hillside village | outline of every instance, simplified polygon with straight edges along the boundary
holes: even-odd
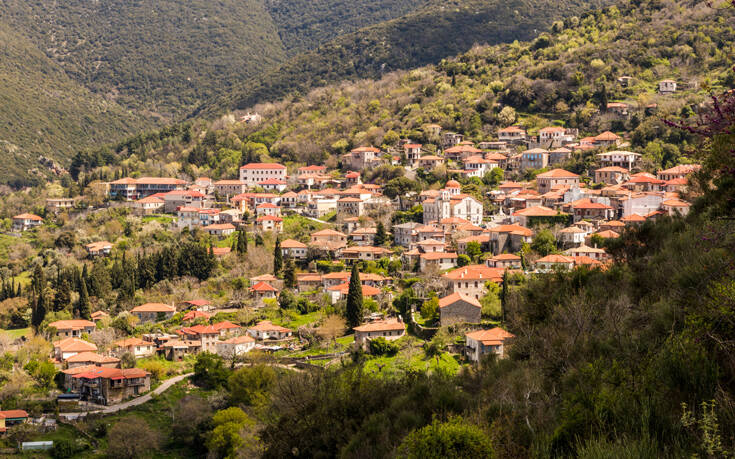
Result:
[[[693,35],[694,19],[671,42],[687,41],[698,53],[673,45],[669,57],[616,61],[613,55],[636,50],[604,48],[607,55],[586,59],[630,31],[634,20],[653,12],[669,31],[681,18],[654,1],[609,8],[558,22],[531,42],[482,47],[430,67],[387,74],[380,80],[328,86],[205,121],[195,120],[80,153],[50,181],[18,189],[0,189],[0,452],[52,450],[52,457],[139,457],[161,453],[175,457],[424,457],[399,454],[420,430],[461,426],[499,457],[609,457],[596,451],[626,451],[616,457],[675,457],[682,452],[728,458],[718,436],[735,417],[718,376],[732,371],[733,248],[730,130],[735,111],[733,90],[706,102],[705,95],[735,82],[725,73],[708,78],[689,72],[699,58],[710,69],[723,69],[725,45]],[[724,21],[712,21],[709,31],[721,38],[733,30]],[[679,446],[659,456],[663,438],[676,438]],[[696,4],[693,15],[700,21],[713,7]],[[657,53],[669,45],[651,38]]]
[[[626,150],[625,135],[608,131],[582,137],[577,131],[549,125],[530,137],[521,125],[498,129],[496,139],[477,143],[432,124],[423,127],[442,140],[439,150],[429,152],[409,138],[387,151],[371,146],[358,147],[340,157],[338,168],[310,164],[290,169],[282,164],[255,162],[240,166],[238,178],[125,177],[95,185],[104,197],[98,205],[82,208],[85,197],[45,199],[42,216],[27,211],[12,217],[11,234],[22,239],[64,219],[64,227],[102,215],[100,223],[113,215],[153,222],[176,237],[189,236],[201,250],[179,254],[193,265],[188,273],[201,281],[218,274],[227,279],[236,260],[252,257],[241,292],[223,299],[222,292],[204,289],[165,295],[145,287],[166,276],[166,257],[157,246],[133,248],[127,236],[100,240],[108,231],[91,232],[65,249],[76,262],[78,279],[51,272],[54,299],[43,298],[44,290],[30,293],[31,325],[52,343],[51,362],[63,376],[63,391],[84,401],[108,406],[148,392],[162,372],[145,370],[154,358],[183,363],[204,352],[235,361],[253,352],[312,358],[322,355],[332,364],[358,348],[375,355],[396,354],[407,334],[428,342],[439,333],[444,338],[436,352],[449,354],[460,364],[478,363],[487,353],[502,357],[515,336],[503,326],[503,292],[529,277],[582,267],[604,270],[612,262],[605,245],[629,228],[665,216],[686,215],[697,190],[690,178],[700,169],[697,164],[682,164],[658,171],[643,171],[639,153]],[[387,164],[405,171],[399,180],[366,184],[362,175]],[[594,155],[593,163],[583,175],[562,168],[576,151]],[[438,188],[421,189],[410,177],[428,175],[441,166],[447,178]],[[109,274],[119,295],[108,303],[96,276]],[[56,307],[58,295],[69,298],[74,283],[80,284],[76,305]],[[139,271],[132,287],[117,279],[130,269]],[[30,289],[44,280],[44,269],[37,265]],[[146,269],[155,270],[150,281],[140,279]],[[313,339],[314,330],[333,343]],[[4,296],[18,297],[12,286]],[[146,257],[154,257],[150,269]]]

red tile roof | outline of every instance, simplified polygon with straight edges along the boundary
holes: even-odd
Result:
[[[458,292],[455,292],[439,300],[439,307],[442,308],[449,306],[458,302],[463,301],[468,303],[481,309],[481,304],[476,299]]]

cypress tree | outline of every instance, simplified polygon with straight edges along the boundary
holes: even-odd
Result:
[[[274,259],[273,266],[274,264],[273,271],[275,276],[278,276],[282,270],[283,266],[283,256],[281,250],[280,240],[280,236],[276,238],[274,250]]]
[[[240,236],[238,240],[238,252],[241,254],[247,254],[248,248],[248,244],[247,233],[245,229],[241,229]]]
[[[508,270],[506,269],[503,274],[502,282],[501,301],[501,319],[504,324],[505,318],[506,304],[508,291]]]
[[[35,304],[32,310],[32,316],[31,318],[32,326],[37,330],[45,318],[47,312],[48,306],[47,304],[45,288],[40,291],[37,297]]]
[[[85,263],[83,270],[80,283],[79,298],[78,303],[77,310],[79,317],[85,319],[89,319],[91,314],[88,291],[87,285],[89,281],[87,267]]]
[[[381,246],[385,244],[387,239],[387,236],[385,228],[382,222],[378,222],[377,228],[376,230],[376,234],[374,238],[374,245],[377,246]]]
[[[284,286],[288,289],[292,289],[296,288],[296,283],[295,266],[293,261],[289,256],[286,260],[284,270]]]
[[[356,262],[353,266],[351,274],[347,298],[346,311],[346,317],[348,325],[351,329],[357,326],[362,322],[363,316],[363,299],[362,288],[359,276],[359,273]]]
[[[255,237],[255,246],[263,246],[264,244],[264,242],[262,237],[258,232]]]
[[[57,286],[56,291],[53,302],[53,311],[61,311],[65,309],[70,305],[71,301],[71,288],[70,284],[65,277],[59,276],[59,280],[57,282]]]

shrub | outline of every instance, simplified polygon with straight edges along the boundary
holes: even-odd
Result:
[[[377,356],[393,356],[398,352],[399,348],[397,344],[393,342],[388,341],[383,337],[379,337],[369,341],[369,345],[370,353]]]

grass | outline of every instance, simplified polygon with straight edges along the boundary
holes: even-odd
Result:
[[[148,215],[141,218],[142,222],[145,223],[152,221],[156,221],[164,225],[168,225],[173,223],[174,220],[173,217],[162,215]]]
[[[369,357],[365,364],[364,368],[366,372],[376,374],[385,377],[394,377],[402,375],[409,371],[441,372],[447,374],[456,374],[460,367],[458,360],[450,354],[445,352],[433,357],[426,356],[423,350],[416,350],[410,353],[402,351],[395,356],[389,357]]]
[[[288,355],[290,357],[298,357],[315,356],[329,354],[346,351],[354,342],[354,335],[350,334],[339,338],[337,338],[337,346],[335,346],[333,340],[328,343],[325,342],[323,346],[311,348],[304,351]],[[318,364],[322,361],[316,361],[312,363]],[[324,363],[329,362],[326,359]]]
[[[273,323],[295,330],[299,327],[317,322],[322,319],[323,315],[322,311],[316,311],[303,315],[296,312],[291,312],[289,311],[283,316],[273,319]]]
[[[0,330],[1,333],[6,334],[9,338],[14,340],[23,336],[30,336],[31,332],[31,328],[30,327],[28,328],[18,329]]]

